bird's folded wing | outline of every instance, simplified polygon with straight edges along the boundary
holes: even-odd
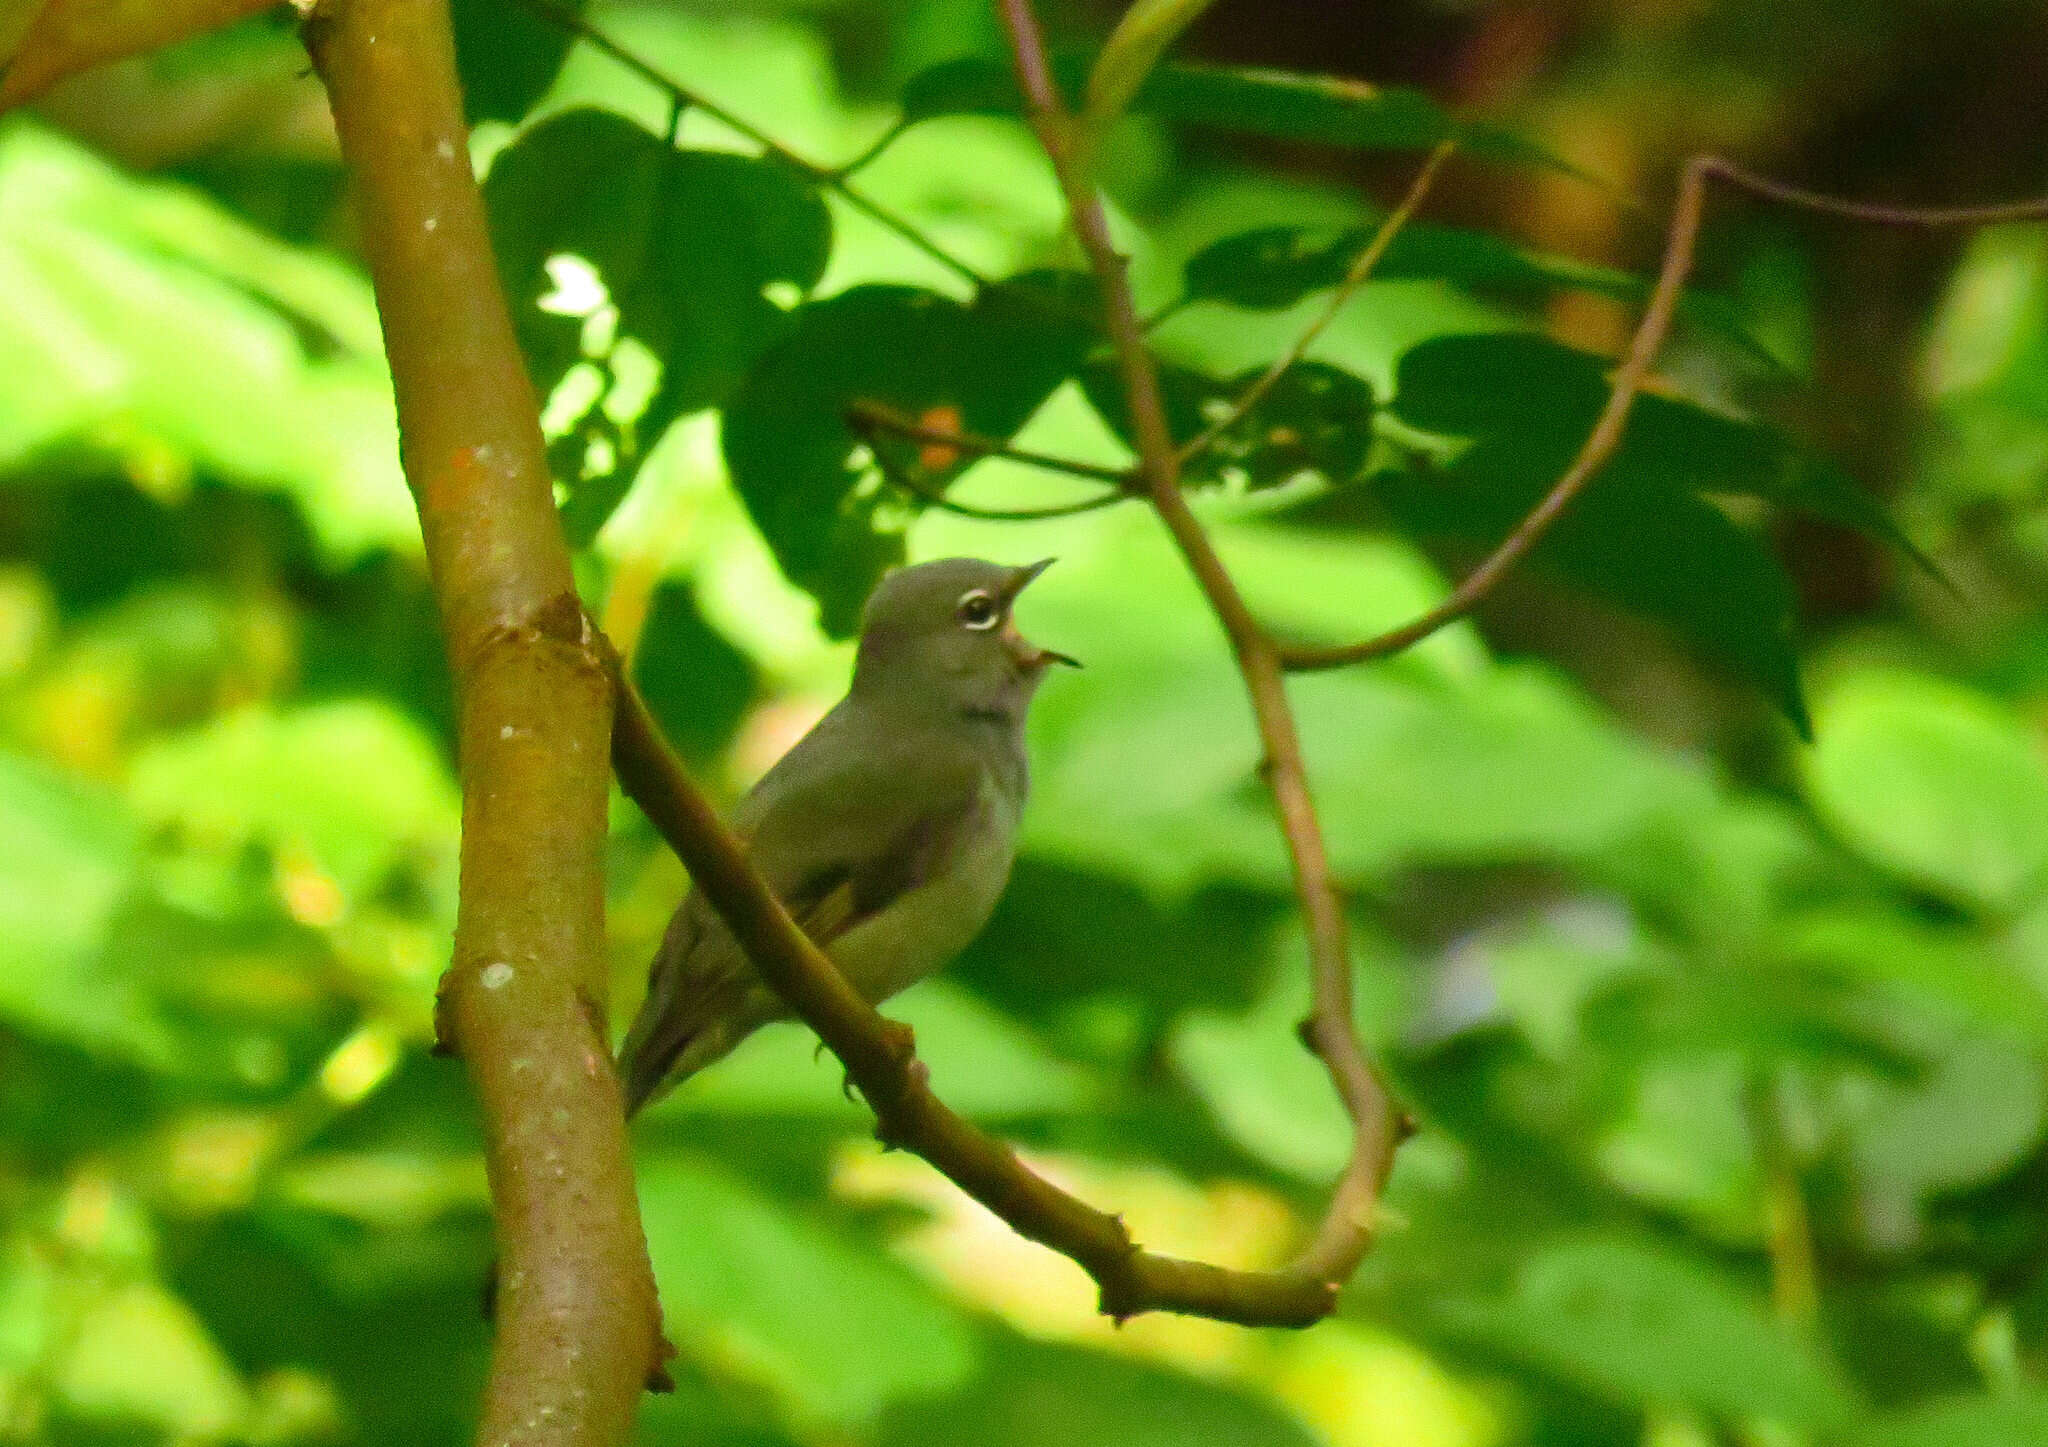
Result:
[[[918,749],[909,742],[841,758],[828,767],[800,768],[755,803],[747,831],[750,857],[800,926],[821,948],[887,908],[906,893],[945,873],[984,802],[984,768],[968,750]]]

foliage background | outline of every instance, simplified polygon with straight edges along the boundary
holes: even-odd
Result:
[[[1738,204],[1719,209],[1669,385],[1578,525],[1480,616],[1391,663],[1298,682],[1306,740],[1362,953],[1361,1018],[1425,1123],[1394,1176],[1388,1231],[1333,1321],[1299,1335],[1149,1318],[1112,1330],[1069,1264],[1009,1238],[917,1163],[880,1154],[799,1031],[770,1031],[638,1127],[643,1200],[681,1386],[645,1408],[642,1440],[768,1443],[1977,1444],[2048,1442],[2048,754],[2048,510],[2048,253],[2039,227],[1942,238],[1824,225]],[[265,20],[75,81],[0,131],[0,1439],[57,1443],[459,1442],[488,1349],[477,1297],[490,1247],[483,1176],[460,1072],[424,1052],[452,911],[456,812],[447,685],[390,426],[388,388],[319,94],[287,29]],[[1022,608],[1029,632],[1088,661],[1041,700],[1026,855],[995,925],[954,971],[902,1001],[944,1093],[1163,1247],[1252,1264],[1282,1253],[1343,1156],[1343,1124],[1291,1030],[1306,997],[1278,842],[1248,786],[1253,739],[1222,644],[1151,520],[1135,508],[1022,526],[948,517],[843,469],[816,399],[871,385],[1049,450],[1117,463],[1117,415],[1042,308],[992,342],[989,318],[874,284],[963,296],[958,279],[693,110],[681,118],[692,207],[650,211],[587,162],[592,134],[660,175],[668,98],[584,46],[550,79],[558,29],[458,5],[500,250],[553,423],[582,580],[682,747],[722,789],[742,789],[844,684],[835,621],[892,552],[1062,558]],[[2026,3],[1317,4],[1220,5],[1191,37],[1193,54],[1415,83],[1524,142],[1457,175],[1317,349],[1318,381],[1246,439],[1204,508],[1254,601],[1303,636],[1336,640],[1405,618],[1572,446],[1592,365],[1536,335],[1611,351],[1656,232],[1616,191],[1654,198],[1678,155],[1712,144],[1783,177],[1888,200],[1970,200],[2040,191],[2048,129],[2024,72],[2044,22]],[[1154,109],[1117,132],[1104,171],[1146,303],[1175,309],[1155,334],[1192,396],[1274,354],[1314,305],[1301,258],[1376,215],[1417,157],[1174,122]],[[979,0],[593,8],[602,29],[814,160],[847,160],[884,132],[913,77],[995,43]],[[1054,191],[1023,127],[998,115],[926,119],[858,175],[859,186],[991,276],[1066,264]],[[684,881],[636,812],[615,810],[610,927],[622,1008]],[[996,462],[954,495],[1014,505],[1087,492]],[[1205,247],[1277,226],[1319,228],[1281,252]],[[1908,559],[1859,497],[1878,499],[1947,583]],[[1084,46],[1113,16],[1075,5],[1054,18]]]

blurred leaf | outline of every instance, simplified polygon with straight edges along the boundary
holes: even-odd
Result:
[[[418,522],[399,472],[391,398],[370,287],[365,277],[329,255],[284,245],[186,188],[128,179],[69,140],[19,122],[0,135],[0,346],[0,467],[18,470],[29,458],[65,447],[113,457],[134,474],[174,489],[196,468],[248,488],[283,492],[298,502],[327,556],[343,562],[374,546],[417,550]]]
[[[466,118],[472,126],[482,119],[518,123],[548,89],[560,71],[575,38],[564,24],[523,4],[507,4],[500,0],[451,0],[451,12]],[[588,0],[553,0],[562,10],[581,15]]]
[[[1356,479],[1372,443],[1374,399],[1369,385],[1350,373],[1322,362],[1302,361],[1288,369],[1249,413],[1235,422],[1184,468],[1183,478],[1193,485],[1239,479],[1250,490],[1278,486],[1311,472],[1338,486]],[[1260,367],[1223,381],[1171,364],[1159,367],[1159,380],[1170,433],[1183,444],[1234,413],[1238,401],[1267,369]],[[1080,375],[1086,395],[1110,426],[1129,440],[1131,428],[1121,383],[1112,364],[1088,365]]]
[[[722,442],[733,482],[788,577],[820,599],[822,627],[837,637],[852,632],[860,605],[884,569],[902,557],[900,536],[877,513],[889,495],[863,464],[867,448],[846,423],[848,408],[857,401],[877,403],[916,418],[937,416],[948,426],[1003,439],[1014,433],[1079,362],[1091,334],[1083,318],[1064,309],[1075,288],[1056,275],[1024,278],[984,289],[970,305],[906,287],[866,286],[802,307],[790,332],[757,365],[726,409]]]
[[[1517,163],[1542,165],[1576,174],[1577,169],[1511,134],[1485,125],[1459,125],[1422,91],[1396,87],[1379,87],[1348,78],[1258,69],[1167,63],[1153,68],[1130,102],[1130,110],[1172,122],[1279,139],[1365,149],[1426,149],[1454,136],[1472,153]],[[1022,114],[1024,107],[1009,61],[977,55],[944,62],[911,79],[900,99],[907,124],[951,114]],[[1069,94],[1080,87],[1089,70],[1086,56],[1057,56],[1052,63],[1056,78]]]
[[[1052,1441],[1063,1447],[1183,1447],[1196,1443],[1233,1447],[1310,1447],[1311,1433],[1269,1404],[1197,1377],[1095,1351],[1005,1337],[994,1351],[988,1371],[971,1386],[937,1401],[897,1407],[885,1417],[876,1440],[884,1447],[1036,1447]]]
[[[1776,944],[1783,961],[1798,968],[1832,973],[1889,992],[1923,1011],[1938,1012],[1959,1023],[2019,1032],[2034,1040],[2048,1039],[2048,1002],[2038,985],[1975,931],[1926,924],[1894,908],[1841,906],[1786,914],[1778,926]]]
[[[232,1365],[189,1306],[154,1284],[136,1283],[109,1291],[85,1310],[58,1367],[57,1386],[67,1412],[89,1419],[111,1419],[146,1423],[177,1439],[220,1439],[239,1423],[249,1405],[246,1389]]]
[[[795,1418],[817,1426],[858,1424],[894,1400],[940,1395],[969,1378],[979,1354],[975,1333],[954,1307],[866,1243],[846,1240],[751,1189],[705,1159],[667,1154],[642,1163],[639,1180],[650,1244],[670,1333],[683,1350],[713,1368],[773,1390]]]
[[[567,441],[554,451],[570,495],[565,509],[574,542],[587,543],[624,495],[639,461],[675,416],[725,402],[748,368],[787,326],[786,310],[770,297],[787,287],[791,305],[821,277],[830,248],[830,219],[814,187],[779,162],[714,151],[680,150],[610,112],[580,109],[553,116],[520,137],[497,158],[484,186],[499,269],[538,391],[550,401],[550,428]],[[579,362],[589,363],[598,379],[566,420],[554,417],[564,376]],[[635,356],[653,358],[653,377],[639,376]],[[622,337],[638,343],[638,354],[621,348]]]
[[[1970,1186],[1996,1178],[2032,1150],[2048,1126],[2048,1085],[2041,1058],[2015,1049],[2008,1038],[1985,1036],[1965,1040],[1941,1059],[1923,1081],[1887,1088],[1875,1109],[1853,1129],[1853,1150],[1858,1166],[1879,1189],[1915,1195]]]
[[[1526,1264],[1511,1296],[1492,1302],[1455,1302],[1446,1315],[1476,1341],[1626,1404],[1679,1404],[1723,1418],[1764,1418],[1807,1430],[1844,1426],[1856,1409],[1849,1389],[1832,1366],[1701,1261],[1624,1239],[1595,1239],[1550,1246]]]
[[[347,903],[358,903],[404,864],[422,860],[444,879],[451,864],[460,801],[440,755],[418,727],[381,701],[351,700],[311,705],[280,713],[254,706],[222,717],[202,728],[151,742],[135,756],[130,790],[138,813],[160,828],[173,828],[187,848],[231,858],[251,842],[278,854],[284,866],[324,875]]]
[[[1817,812],[1850,848],[1910,881],[1973,908],[2015,910],[2037,891],[2048,868],[2048,766],[2038,734],[1991,699],[1935,677],[1894,670],[1868,670],[1843,679],[1828,693],[1818,743],[1805,760],[1807,790]]]
[[[13,0],[0,20],[0,112],[30,99],[63,77],[127,56],[157,49],[265,9],[274,0]]]
[[[1954,1397],[1878,1417],[1845,1438],[1850,1447],[2035,1447],[2048,1441],[2048,1394],[2036,1389],[2011,1395]]]
[[[78,786],[36,764],[0,752],[0,858],[0,1011],[25,1026],[100,1052],[111,1048],[150,1062],[164,1057],[169,1039],[150,1003],[98,968],[99,953],[120,906],[134,884],[137,855],[133,826],[114,802]]]

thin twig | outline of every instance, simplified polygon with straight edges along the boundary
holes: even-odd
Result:
[[[998,457],[1053,471],[1111,484],[1124,492],[1131,490],[1134,480],[1131,470],[1065,458],[1018,447],[1002,440],[975,433],[929,426],[885,405],[870,401],[856,401],[848,408],[849,425],[864,434],[879,430],[979,457]]]
[[[1236,399],[1227,412],[1178,449],[1177,463],[1183,468],[1206,452],[1216,441],[1241,423],[1301,359],[1370,277],[1387,250],[1421,205],[1439,172],[1458,146],[1456,139],[1441,141],[1430,153],[1399,204],[1383,220],[1330,295],[1323,309],[1295,338],[1288,348]]]
[[[1542,537],[1608,462],[1621,441],[1628,416],[1665,342],[1682,288],[1693,267],[1708,181],[1717,177],[1771,200],[1833,215],[1891,225],[1950,226],[2048,218],[2048,199],[1980,207],[1913,209],[1843,201],[1759,177],[1716,156],[1693,156],[1682,172],[1659,273],[1626,354],[1612,376],[1608,398],[1580,450],[1547,494],[1445,600],[1404,625],[1354,644],[1324,647],[1283,646],[1282,663],[1291,671],[1321,670],[1381,658],[1402,651],[1471,612]]]
[[[1327,858],[1277,649],[1256,620],[1180,490],[1178,452],[1168,430],[1157,377],[1128,283],[1126,259],[1116,252],[1100,202],[1074,167],[1070,146],[1072,119],[1052,77],[1031,0],[998,0],[1030,121],[1054,167],[1078,238],[1102,292],[1105,322],[1123,381],[1143,478],[1154,504],[1232,644],[1264,748],[1264,776],[1272,791],[1307,924],[1312,971],[1312,1008],[1305,1035],[1322,1061],[1352,1122],[1352,1153],[1312,1243],[1272,1279],[1320,1286],[1327,1310],[1372,1243],[1378,1200],[1407,1125],[1365,1054],[1353,1021],[1352,972],[1345,917]]]
[[[682,105],[700,110],[821,186],[834,190],[849,204],[960,279],[978,288],[991,284],[980,271],[939,246],[910,223],[852,186],[849,176],[870,161],[900,132],[900,127],[886,133],[882,142],[843,167],[827,167],[798,154],[752,123],[674,79],[574,11],[547,0],[522,0],[528,7],[552,23],[587,42]]]
[[[554,504],[537,409],[494,267],[465,135],[446,0],[327,0],[306,19],[303,39],[328,95],[355,198],[394,385],[404,471],[415,497],[460,708],[461,870],[453,953],[435,1011],[440,1045],[461,1057],[479,1099],[500,1250],[497,1332],[479,1423],[479,1442],[524,1447],[613,1447],[628,1437],[640,1388],[660,1371],[657,1303],[637,1211],[619,1088],[609,1065],[604,1010],[609,972],[602,931],[611,685],[577,601],[568,550]]]
[[[907,1028],[883,1018],[794,923],[661,735],[658,726],[614,654],[609,659],[618,699],[612,744],[613,762],[622,787],[679,855],[696,886],[727,924],[767,985],[831,1048],[876,1115],[878,1139],[922,1157],[1021,1235],[1070,1257],[1097,1281],[1102,1311],[1120,1319],[1154,1309],[1251,1325],[1308,1325],[1328,1312],[1332,1292],[1320,1275],[1238,1271],[1156,1254],[1136,1247],[1120,1217],[1099,1211],[1030,1171],[1011,1149],[961,1118],[936,1097]]]

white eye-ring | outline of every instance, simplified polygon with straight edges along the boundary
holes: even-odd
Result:
[[[963,626],[972,630],[985,631],[996,626],[1002,615],[1002,608],[990,593],[981,589],[972,589],[962,595],[956,607],[956,615]]]

